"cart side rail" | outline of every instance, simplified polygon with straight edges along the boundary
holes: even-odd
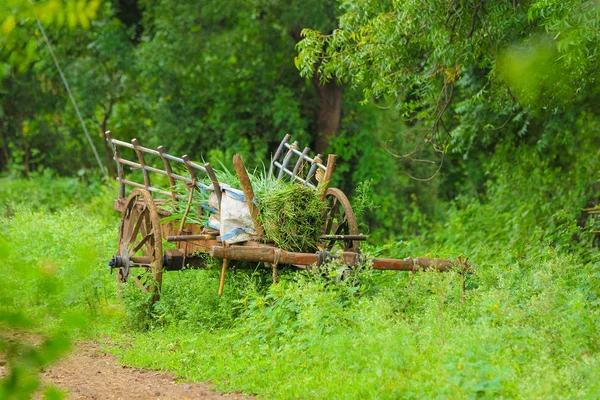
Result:
[[[136,139],[132,139],[131,143],[118,140],[113,138],[109,130],[105,134],[106,141],[111,145],[113,151],[114,159],[117,164],[117,170],[118,174],[117,179],[120,185],[119,195],[119,199],[125,198],[125,185],[145,189],[151,192],[171,197],[173,201],[182,200],[186,200],[186,196],[177,193],[176,186],[177,181],[182,182],[189,186],[207,191],[214,190],[218,197],[220,197],[221,191],[220,185],[210,164],[208,163],[201,165],[191,161],[187,155],[180,157],[174,156],[165,152],[163,146],[159,146],[156,150],[141,146]],[[167,177],[170,185],[170,191],[168,191],[152,186],[149,173],[153,173]],[[143,184],[126,179],[125,176],[124,165],[133,169],[139,169],[142,171],[144,182]],[[147,154],[154,156],[159,157],[164,166],[164,169],[157,168],[147,165],[145,158]],[[137,157],[137,161],[129,160],[121,156],[120,148],[133,149]],[[171,162],[184,165],[190,177],[184,176],[173,172]],[[206,175],[212,183],[211,187],[207,185],[198,177],[198,173]]]
[[[327,157],[327,163],[323,164],[322,154],[317,154],[313,157],[310,157],[311,149],[306,146],[302,152],[297,141],[290,143],[291,137],[288,133],[284,138],[278,148],[272,160],[269,173],[270,177],[277,173],[276,179],[281,179],[288,176],[292,181],[297,181],[306,186],[313,188],[322,187],[326,190],[334,170],[336,156],[332,154]],[[303,175],[303,170],[308,166],[308,171]]]

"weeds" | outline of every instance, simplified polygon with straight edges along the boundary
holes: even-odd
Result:
[[[92,332],[95,326],[114,313],[115,286],[107,273],[105,256],[113,244],[116,218],[109,227],[105,219],[107,214],[105,209],[90,208],[86,211],[61,205],[62,209],[54,213],[48,212],[47,205],[34,203],[28,206],[9,198],[2,198],[4,204],[9,204],[11,212],[0,217],[0,281],[2,285],[0,292],[0,352],[7,365],[7,373],[0,381],[0,399],[28,398],[37,391],[49,399],[62,398],[64,394],[54,387],[43,385],[37,376],[42,369],[63,355],[69,348],[74,336]]]
[[[138,318],[124,327],[113,280],[103,265],[116,247],[116,223],[103,225],[103,213],[67,209],[51,214],[32,211],[17,204],[2,221],[0,246],[1,260],[0,278],[7,289],[0,292],[2,310],[23,310],[29,318],[44,320],[51,315],[50,327],[66,327],[67,310],[76,310],[96,323],[74,329],[92,335],[108,335],[115,342],[129,345],[113,348],[126,364],[171,371],[186,379],[214,382],[220,390],[236,390],[272,398],[562,398],[567,397],[596,398],[600,392],[600,343],[596,333],[600,328],[600,292],[596,281],[600,274],[600,256],[584,228],[574,223],[573,207],[560,210],[547,206],[547,192],[555,186],[549,180],[546,187],[527,191],[527,202],[510,201],[513,182],[498,183],[492,199],[459,204],[449,210],[447,219],[436,226],[415,211],[406,222],[412,226],[428,226],[429,236],[400,239],[381,246],[363,245],[367,254],[382,257],[431,256],[451,257],[466,250],[478,265],[476,273],[468,277],[466,297],[462,302],[462,276],[457,273],[412,273],[370,270],[367,266],[349,275],[344,267],[334,263],[312,272],[280,269],[280,284],[272,285],[269,269],[254,264],[247,270],[229,270],[223,297],[217,297],[219,268],[164,273],[162,299],[151,309],[140,309],[150,319]],[[133,286],[131,302],[144,303],[143,293]]]

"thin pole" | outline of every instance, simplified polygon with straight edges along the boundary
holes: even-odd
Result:
[[[69,86],[65,76],[62,70],[54,53],[51,45],[40,21],[36,13],[35,15],[37,23],[40,30],[59,73],[70,98],[88,141],[92,149],[95,156],[97,162],[105,178],[107,177],[106,171],[102,163],[95,146],[88,131],[84,121],[79,110],[78,106],[72,93]]]
[[[218,296],[221,297],[223,293],[225,280],[226,273],[229,260],[225,258],[226,259],[223,259],[222,269],[220,278],[220,282],[218,292]]]

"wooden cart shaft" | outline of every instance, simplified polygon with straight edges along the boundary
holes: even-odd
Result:
[[[213,246],[210,251],[210,255],[216,258],[243,261],[298,265],[296,266],[304,266],[315,265],[321,263],[323,259],[323,255],[319,253],[304,253],[288,252],[278,248],[268,247],[233,246],[229,247]],[[468,269],[467,265],[451,260],[432,258],[414,258],[408,257],[403,259],[381,258],[374,258],[370,260],[372,264],[372,269],[383,270],[414,271],[433,271],[444,272],[452,270],[463,270]],[[339,255],[326,254],[328,259],[334,258],[340,260],[344,265],[353,266],[364,262],[365,258],[362,254],[351,252],[344,252]]]

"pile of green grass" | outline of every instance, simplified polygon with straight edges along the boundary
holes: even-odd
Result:
[[[281,183],[269,191],[264,193],[258,198],[259,220],[265,232],[265,239],[287,251],[306,252],[314,251],[319,244],[322,231],[322,221],[326,205],[319,197],[315,190],[296,183]]]
[[[287,251],[304,252],[313,252],[319,244],[322,227],[322,221],[326,205],[319,197],[317,191],[294,182],[279,180],[269,177],[265,170],[255,170],[249,174],[259,208],[259,220],[265,231],[265,240]],[[210,193],[199,189],[194,191],[190,208],[186,217],[186,223],[192,223],[205,224],[210,214],[202,209],[203,204],[207,206]],[[220,169],[214,169],[218,179],[221,183],[241,190],[238,177],[222,164]],[[187,205],[186,199],[175,203],[170,202],[165,206],[172,214],[161,221],[182,221]],[[179,195],[187,199],[189,195],[189,189],[184,185],[178,185],[176,189]],[[209,186],[211,182],[203,182]]]

